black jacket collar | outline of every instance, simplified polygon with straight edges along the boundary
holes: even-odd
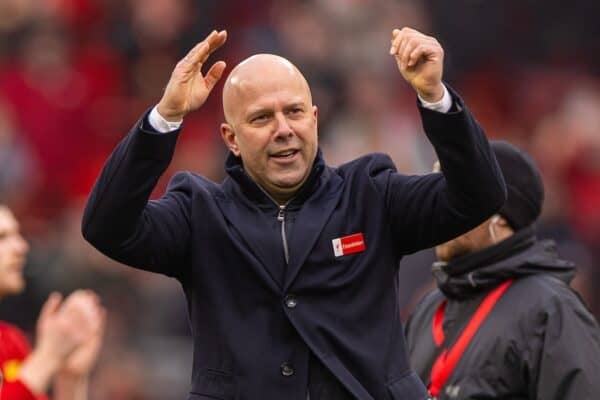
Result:
[[[466,299],[488,290],[509,278],[516,278],[536,274],[545,273],[550,274],[568,283],[574,276],[574,263],[559,259],[554,241],[548,240],[538,241],[534,234],[534,230],[530,227],[519,231],[505,240],[484,250],[461,257],[448,263],[434,263],[432,271],[440,290],[449,298]]]

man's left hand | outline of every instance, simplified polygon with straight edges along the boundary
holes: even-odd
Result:
[[[444,50],[438,41],[434,38],[423,34],[411,28],[404,27],[402,30],[394,29],[392,34],[390,54],[394,55],[399,69],[404,79],[409,83],[422,99],[428,102],[436,102],[442,99],[444,92],[444,88],[442,83]]]

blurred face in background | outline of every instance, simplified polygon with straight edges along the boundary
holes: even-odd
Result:
[[[306,81],[299,71],[288,61],[280,57],[271,55],[256,55],[243,62],[233,70],[224,87],[223,99],[226,122],[221,127],[222,135],[228,147],[236,156],[241,157],[245,170],[249,176],[279,202],[285,201],[292,197],[307,179],[317,153],[317,108],[313,105],[310,90]]]
[[[23,269],[29,247],[27,243],[21,235],[19,231],[19,225],[11,211],[6,207],[0,205],[0,298],[5,296],[19,293],[24,289],[25,285],[23,274]]]
[[[492,246],[512,236],[514,232],[504,217],[496,214],[472,230],[460,236],[440,245],[435,248],[437,258],[441,261],[449,262],[456,258],[480,251]]]
[[[449,262],[459,257],[467,255],[487,248],[502,240],[512,233],[511,229],[506,230],[508,226],[506,220],[498,215],[494,215],[483,223],[469,231],[457,237],[435,247],[435,251],[438,261]],[[435,161],[432,172],[441,172],[441,166],[439,161]]]
[[[490,238],[488,226],[490,222],[489,220],[468,232],[443,244],[436,246],[435,250],[438,260],[448,262],[454,259],[483,249],[493,244],[492,238]]]

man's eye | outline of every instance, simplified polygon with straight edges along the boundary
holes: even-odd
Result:
[[[259,122],[267,120],[268,116],[267,114],[262,114],[257,116],[252,119],[252,122]]]

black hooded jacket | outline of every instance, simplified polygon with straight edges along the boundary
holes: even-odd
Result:
[[[514,279],[513,283],[495,305],[475,334],[438,396],[439,400],[468,399],[600,400],[600,328],[578,296],[568,285],[574,275],[574,264],[559,259],[553,241],[537,241],[530,227],[485,250],[466,256],[444,265],[436,263],[432,269],[439,288],[424,297],[411,316],[406,326],[407,343],[412,366],[427,386],[430,381],[431,368],[440,351],[434,342],[432,333],[433,317],[440,303],[447,299],[442,326],[446,342],[441,347],[452,345],[489,291],[508,279]]]

